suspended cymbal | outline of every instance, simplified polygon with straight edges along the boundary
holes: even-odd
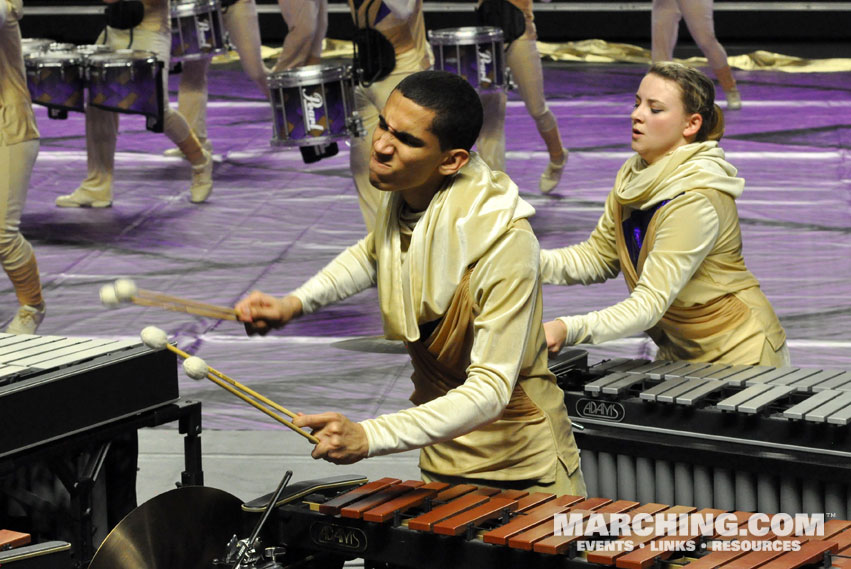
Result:
[[[169,491],[153,498],[132,511],[112,530],[98,550],[88,569],[210,569],[213,559],[225,557],[227,543],[233,535],[242,531],[240,520],[242,502],[231,494],[218,489],[199,486],[190,486]]]
[[[333,342],[331,346],[342,349],[361,352],[375,353],[408,354],[407,350],[401,341],[388,340],[382,336],[366,336]]]

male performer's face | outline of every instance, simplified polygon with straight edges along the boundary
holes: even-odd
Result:
[[[635,106],[631,114],[632,130],[632,141],[631,146],[647,163],[652,163],[677,148],[691,142],[699,129],[702,120],[699,114],[688,115],[685,111],[680,87],[673,81],[654,74],[648,74],[643,78],[635,97]]]
[[[445,165],[453,151],[442,151],[438,139],[429,129],[435,116],[435,112],[419,105],[404,96],[398,91],[394,91],[388,99],[373,135],[371,156],[369,164],[369,181],[379,190],[401,192],[410,205],[415,205],[409,197],[427,198],[426,205],[447,174]]]

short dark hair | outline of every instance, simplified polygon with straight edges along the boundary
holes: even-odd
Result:
[[[478,137],[483,123],[483,108],[478,94],[470,84],[459,75],[443,71],[430,70],[415,73],[402,80],[396,88],[403,96],[420,106],[433,111],[436,115],[429,129],[438,139],[441,150],[460,148],[469,151]]]

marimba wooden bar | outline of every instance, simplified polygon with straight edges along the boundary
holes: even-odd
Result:
[[[481,487],[383,478],[318,503],[290,502],[279,505],[273,513],[274,534],[264,536],[264,543],[283,545],[292,555],[321,553],[346,559],[360,557],[372,563],[385,563],[418,569],[496,567],[536,567],[647,569],[663,567],[697,569],[796,569],[810,567],[851,569],[851,521],[829,518],[809,529],[798,527],[799,535],[781,527],[752,529],[753,513],[706,508],[594,497],[565,496]],[[608,528],[616,526],[627,533],[609,535]],[[596,515],[594,524],[577,524],[578,519],[586,522]],[[722,528],[713,521],[727,515]],[[569,516],[557,523],[555,516]],[[640,522],[642,531],[634,531]]]

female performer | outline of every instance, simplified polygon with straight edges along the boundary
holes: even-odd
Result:
[[[5,332],[16,334],[33,334],[45,316],[45,308],[37,263],[31,244],[21,235],[19,228],[21,214],[25,202],[31,174],[39,149],[39,135],[31,105],[30,94],[28,90],[22,53],[20,28],[18,22],[23,13],[22,0],[0,0],[0,223],[0,262],[13,284],[20,307]]]
[[[578,343],[599,343],[645,330],[658,346],[657,359],[754,365],[786,365],[789,361],[785,333],[754,275],[745,267],[738,216],[734,200],[741,194],[745,185],[718,145],[724,126],[723,112],[714,102],[714,85],[704,73],[680,64],[666,62],[654,64],[639,86],[632,115],[632,148],[637,153],[621,167],[598,224],[587,241],[567,248],[542,251],[542,280],[555,284],[589,284],[603,281],[623,272],[631,294],[626,300],[597,312],[560,318],[544,325],[550,352]]]

